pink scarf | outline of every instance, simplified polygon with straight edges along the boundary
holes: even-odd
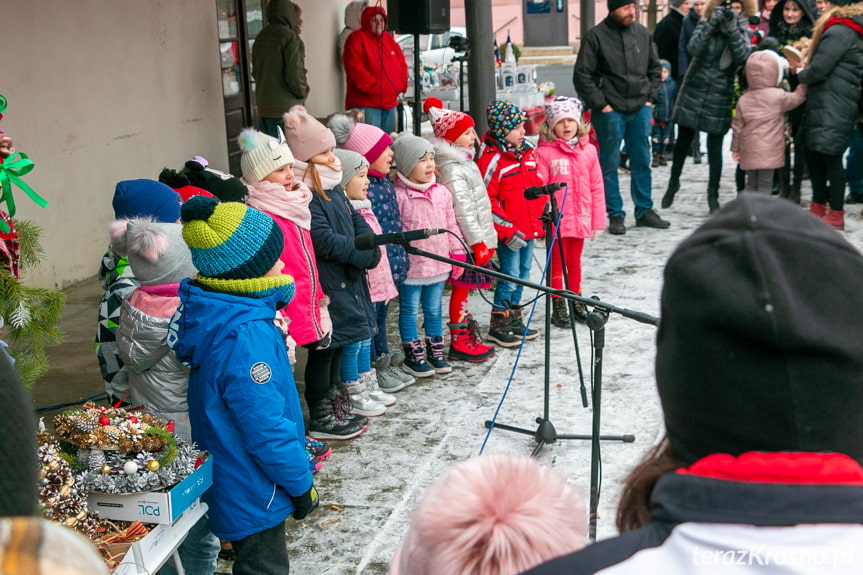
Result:
[[[317,170],[322,186],[324,190],[329,190],[340,184],[342,175],[340,163],[337,158],[333,164],[314,164]],[[301,179],[304,184],[310,189],[314,186],[308,163],[295,159],[293,170],[296,177]]]
[[[246,204],[254,208],[270,214],[276,215],[289,220],[298,226],[306,230],[310,230],[311,220],[309,205],[312,198],[312,193],[306,185],[300,182],[295,182],[293,190],[289,192],[281,185],[266,181],[261,181],[254,184],[248,184],[249,194]]]

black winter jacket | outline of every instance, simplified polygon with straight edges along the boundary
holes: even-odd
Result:
[[[649,101],[655,104],[660,80],[660,65],[655,46],[647,29],[636,21],[628,26],[622,26],[613,21],[610,17],[606,17],[602,22],[587,32],[582,42],[573,73],[573,83],[578,94],[591,110],[598,112],[608,105],[618,112],[628,114],[637,112]]]
[[[738,24],[728,33],[720,30],[715,19],[701,20],[695,30],[688,46],[691,61],[679,93],[674,112],[674,122],[692,129],[716,135],[723,135],[730,129],[734,81],[736,73],[742,68],[751,50],[751,45],[743,28]]]
[[[373,232],[360,214],[356,213],[339,185],[326,192],[331,201],[326,201],[315,192],[309,206],[311,214],[311,234],[321,286],[330,299],[329,310],[333,326],[331,347],[337,348],[368,339],[376,333],[376,322],[364,271],[373,259],[373,250],[357,250],[354,245],[356,236]]]
[[[809,85],[803,131],[804,147],[828,155],[842,155],[850,143],[858,108],[863,70],[863,36],[850,27],[843,24],[836,24],[828,27],[821,35],[821,29],[816,29],[810,49],[812,57],[810,63],[798,73],[799,81]],[[858,26],[863,26],[863,3],[858,3],[837,9],[833,17],[852,19]]]
[[[671,9],[669,13],[657,24],[654,33],[654,38],[659,58],[666,60],[671,64],[671,77],[675,82],[679,81],[681,75],[679,57],[679,41],[683,25],[684,15],[677,10]]]

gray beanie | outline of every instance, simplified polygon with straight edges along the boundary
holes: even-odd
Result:
[[[671,5],[675,8],[679,8],[683,5],[686,0],[671,0]]]
[[[143,286],[153,286],[178,283],[183,279],[194,276],[197,272],[192,262],[190,250],[182,236],[182,224],[158,223],[148,219],[136,219],[134,220],[118,220],[109,224],[112,250],[116,253],[126,256],[133,273]]]
[[[343,189],[352,178],[361,170],[370,166],[369,162],[359,153],[344,149],[335,149],[333,152],[340,162],[342,167],[342,178],[340,184]]]
[[[397,170],[403,175],[407,177],[422,158],[429,153],[434,154],[434,149],[432,145],[428,140],[414,135],[408,132],[404,132],[393,141],[392,147]]]

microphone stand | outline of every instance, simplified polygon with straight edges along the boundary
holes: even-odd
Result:
[[[550,328],[550,318],[548,305],[546,311],[546,335],[544,397],[544,415],[536,419],[538,426],[535,431],[486,421],[485,428],[500,428],[504,430],[533,436],[537,444],[531,455],[536,456],[546,444],[552,443],[558,439],[591,440],[590,500],[589,505],[589,538],[595,542],[599,489],[600,440],[612,440],[630,443],[635,441],[634,435],[600,436],[601,410],[601,390],[603,351],[605,344],[605,324],[611,312],[642,323],[657,326],[660,319],[648,314],[618,307],[595,298],[586,298],[567,290],[558,290],[518,278],[493,270],[458,261],[422,250],[408,243],[403,245],[407,253],[439,261],[508,281],[551,295],[557,295],[571,302],[578,302],[593,309],[586,323],[594,333],[593,343],[594,353],[594,379],[592,383],[593,414],[591,435],[562,435],[557,433],[549,418],[550,391],[549,374],[550,351],[548,345],[548,332]]]

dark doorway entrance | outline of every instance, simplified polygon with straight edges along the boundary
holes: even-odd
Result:
[[[524,39],[524,46],[565,46],[569,45],[568,36],[568,0],[522,0],[523,7]]]
[[[235,175],[240,176],[240,151],[237,144],[236,138],[243,127],[256,127],[257,121],[255,110],[254,84],[251,75],[251,50],[255,38],[262,28],[266,0],[217,0],[218,32],[227,144],[229,159],[229,171]]]

